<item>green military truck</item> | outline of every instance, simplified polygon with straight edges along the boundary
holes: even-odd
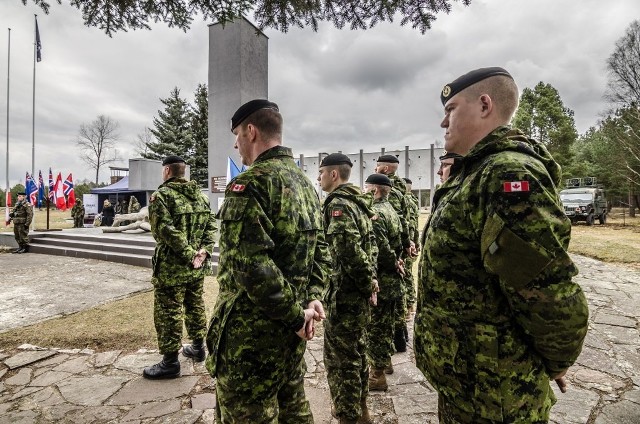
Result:
[[[565,214],[571,221],[573,225],[579,221],[585,221],[588,226],[592,226],[597,218],[601,225],[606,224],[607,214],[607,203],[604,190],[597,184],[595,177],[588,177],[584,178],[573,178],[566,180],[566,188],[560,192],[560,197],[564,208]]]

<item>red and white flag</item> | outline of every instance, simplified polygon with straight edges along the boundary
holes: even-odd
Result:
[[[64,193],[67,197],[67,208],[72,208],[76,201],[75,196],[74,186],[71,172],[67,178],[64,182],[64,190],[63,188]]]
[[[66,200],[64,194],[63,181],[62,183],[61,173],[58,173],[54,187],[54,197],[55,203],[57,208],[64,211],[66,210]]]
[[[504,182],[503,185],[504,192],[528,192],[529,190],[529,182],[527,181],[517,181],[513,182]]]

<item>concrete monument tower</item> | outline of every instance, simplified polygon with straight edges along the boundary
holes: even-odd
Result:
[[[256,27],[244,17],[226,25],[215,24],[209,25],[209,60],[208,93],[209,110],[208,119],[208,168],[211,206],[214,211],[218,210],[220,201],[223,197],[226,184],[228,156],[239,166],[241,165],[239,156],[233,146],[234,137],[230,130],[230,118],[240,105],[257,98],[268,98],[268,38]]]

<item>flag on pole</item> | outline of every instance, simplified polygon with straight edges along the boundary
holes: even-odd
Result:
[[[37,16],[35,19],[35,27],[36,47],[36,58],[37,62],[40,62],[42,58],[41,57],[41,49],[42,47],[40,38],[38,25],[37,20]]]
[[[42,206],[45,201],[45,190],[43,178],[41,170],[39,171],[38,188],[38,208],[42,207]]]
[[[9,191],[6,192],[5,213],[5,226],[8,226],[9,224],[10,217],[9,214],[9,209],[11,205],[11,192]]]
[[[60,171],[57,176],[54,188],[54,192],[55,204],[58,209],[65,211],[66,209],[66,202],[64,194],[62,178]]]
[[[54,204],[55,206],[54,195],[55,193],[53,176],[51,168],[49,169],[48,186],[48,196],[50,204]]]
[[[70,173],[64,182],[64,193],[67,198],[67,208],[71,208],[74,206],[75,202],[75,195],[73,182],[72,178],[72,174]]]
[[[38,188],[35,182],[28,172],[26,174],[26,180],[25,189],[27,196],[28,201],[31,205],[35,205],[37,201]]]
[[[228,156],[227,171],[227,184],[234,178],[238,175],[243,172],[247,169],[246,166],[238,167],[234,161],[229,157]]]

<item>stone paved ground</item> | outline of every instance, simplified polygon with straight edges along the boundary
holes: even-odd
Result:
[[[182,377],[175,380],[155,382],[142,379],[140,374],[143,367],[159,360],[161,355],[147,350],[130,353],[118,351],[94,352],[89,350],[39,349],[26,345],[16,351],[0,353],[0,423],[42,423],[65,422],[82,423],[113,422],[142,423],[210,423],[214,421],[215,385],[202,366],[182,357]],[[578,278],[588,297],[591,311],[590,328],[582,355],[569,372],[570,387],[566,394],[556,393],[559,400],[553,410],[551,422],[555,424],[640,424],[640,272],[581,257],[574,257],[582,273]],[[409,352],[393,356],[396,373],[389,377],[390,389],[384,393],[372,393],[368,401],[376,423],[437,423],[436,412],[437,396],[413,364],[413,354]],[[315,338],[309,345],[306,355],[308,366],[306,388],[317,423],[336,423],[330,416],[330,403],[322,355],[322,338]]]

